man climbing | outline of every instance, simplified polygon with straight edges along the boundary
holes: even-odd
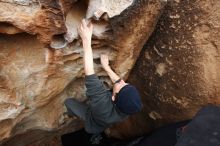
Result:
[[[140,111],[142,107],[142,105],[139,94],[135,87],[125,82],[113,71],[109,65],[109,60],[107,55],[101,55],[101,63],[103,68],[107,73],[111,79],[114,84],[113,89],[113,93],[106,89],[103,84],[96,75],[94,71],[93,62],[93,55],[91,45],[91,39],[92,35],[93,27],[92,23],[87,24],[86,20],[84,18],[81,24],[78,28],[79,34],[82,40],[83,45],[84,57],[83,55],[84,62],[85,78],[86,94],[89,100],[88,104],[84,104],[79,102],[72,98],[67,99],[65,102],[65,107],[66,105],[68,115],[75,115],[81,118],[85,123],[85,129],[88,133],[97,134],[102,132],[108,127],[112,124],[122,120],[129,115],[136,113]]]

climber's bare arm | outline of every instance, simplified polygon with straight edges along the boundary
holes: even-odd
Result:
[[[84,62],[84,66],[85,74],[87,75],[91,75],[95,73],[94,71],[93,60],[93,54],[91,46],[91,39],[92,35],[93,27],[92,23],[87,24],[86,20],[84,19],[83,18],[82,22],[78,28],[79,34],[82,40],[83,45],[84,57],[83,55]]]
[[[110,78],[113,83],[114,83],[121,78],[113,71],[109,65],[109,60],[107,55],[103,54],[101,54],[101,63],[104,70],[106,71]]]

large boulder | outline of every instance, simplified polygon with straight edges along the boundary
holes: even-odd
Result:
[[[94,29],[92,41],[94,56],[95,71],[108,86],[112,85],[109,78],[102,68],[99,59],[101,53],[107,53],[110,57],[111,65],[120,76],[126,79],[138,56],[145,42],[153,31],[162,10],[166,2],[159,0],[118,0],[118,6],[110,1],[90,0],[92,1],[82,0],[78,1],[70,0],[2,0],[0,2],[0,103],[0,144],[8,146],[15,145],[38,145],[45,144],[55,136],[59,137],[63,133],[74,131],[82,127],[82,122],[77,119],[64,119],[63,114],[65,110],[63,102],[67,97],[73,97],[81,101],[86,101],[84,82],[83,55],[81,41],[76,29],[82,18],[86,17],[92,20],[94,24]],[[93,14],[102,9],[103,15],[94,18]],[[53,47],[57,45],[64,46],[60,48]],[[101,7],[96,7],[97,2]],[[120,126],[117,131],[121,131]],[[133,135],[138,134],[134,132]]]
[[[129,81],[137,86],[141,93],[144,104],[144,109],[142,115],[142,123],[151,124],[151,128],[145,130],[148,131],[154,128],[169,123],[192,118],[201,107],[208,104],[213,104],[220,105],[220,40],[220,0],[204,0],[200,1],[194,0],[170,0],[167,5],[164,12],[159,21],[155,31],[147,42],[138,60],[129,77]],[[137,121],[133,120],[134,123],[138,123]]]

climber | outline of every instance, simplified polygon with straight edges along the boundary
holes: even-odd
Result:
[[[88,23],[84,18],[78,29],[79,34],[82,40],[84,54],[83,58],[84,62],[85,78],[86,94],[88,98],[88,105],[71,98],[65,100],[65,105],[67,109],[67,114],[70,116],[77,116],[83,120],[84,122],[86,132],[93,134],[97,134],[102,132],[112,124],[122,120],[132,114],[136,113],[140,111],[142,107],[141,99],[137,90],[134,86],[124,82],[111,68],[109,64],[109,60],[107,55],[101,55],[101,63],[103,68],[107,73],[114,84],[113,87],[113,93],[106,89],[102,82],[95,73],[93,65],[93,57],[91,45],[91,39],[92,35],[93,27],[92,23]]]

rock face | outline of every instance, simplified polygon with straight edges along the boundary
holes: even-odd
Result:
[[[64,133],[76,130],[82,127],[82,122],[77,119],[68,120],[64,120],[62,114],[65,110],[63,102],[67,97],[73,97],[81,101],[85,101],[84,75],[81,43],[76,29],[82,18],[85,17],[90,18],[94,24],[94,29],[92,43],[96,73],[110,86],[112,85],[107,75],[101,67],[99,57],[101,53],[107,53],[110,57],[111,64],[117,73],[122,77],[127,78],[145,42],[148,38],[153,30],[164,6],[166,2],[159,0],[137,0],[134,2],[131,0],[118,0],[118,6],[110,1],[90,0],[92,1],[56,0],[0,0],[0,94],[0,144],[5,146],[18,145],[40,145],[45,144],[55,136],[59,136]],[[93,15],[99,10],[103,11],[103,15],[99,16],[95,16],[95,21]],[[54,46],[65,46],[60,49],[51,48]],[[100,7],[95,7],[97,3],[101,4]],[[133,135],[137,134],[134,131]]]
[[[50,41],[51,37],[56,34],[64,33],[65,31],[65,24],[63,20],[63,15],[60,7],[56,1],[51,0],[46,2],[47,1],[27,0],[3,0],[2,2],[1,0],[0,18],[0,22],[5,22],[11,24],[16,27],[24,31],[32,34],[36,34],[39,36],[40,40],[45,42],[45,43]]]
[[[203,105],[212,104],[220,105],[220,40],[220,0],[215,0],[211,1],[207,0],[200,1],[194,0],[174,0],[169,1],[161,18],[157,25],[156,30],[150,38],[142,51],[137,63],[129,77],[129,81],[137,85],[141,92],[145,107],[142,115],[145,119],[144,123],[152,125],[152,128],[157,127],[172,122],[191,118]]]

